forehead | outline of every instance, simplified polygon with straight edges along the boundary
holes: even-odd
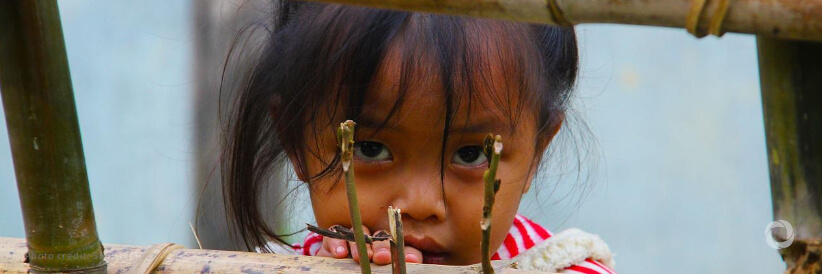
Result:
[[[426,31],[432,30],[413,23],[390,44],[364,101],[362,118],[380,120],[388,127],[396,126],[413,113],[424,114],[426,123],[437,128],[443,128],[446,115],[449,111],[453,127],[467,126],[482,121],[497,121],[500,126],[495,132],[505,131],[504,126],[516,124],[525,108],[529,94],[523,85],[527,67],[520,52],[514,45],[504,27],[493,21],[469,22],[464,25],[462,43],[448,46],[438,45]]]

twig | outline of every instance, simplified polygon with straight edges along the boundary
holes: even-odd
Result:
[[[193,234],[198,245],[199,249],[202,249],[202,245],[197,232],[194,227],[192,223],[190,221],[189,223],[190,227]]]
[[[390,244],[392,259],[392,274],[406,274],[406,269],[404,247],[404,241],[403,228],[400,209],[389,206],[388,210],[389,224],[391,237]]]
[[[481,241],[482,263],[482,267],[483,273],[490,274],[494,273],[490,260],[490,239],[492,220],[492,211],[495,199],[495,195],[498,191],[501,183],[499,179],[495,179],[500,156],[503,146],[501,136],[489,134],[485,139],[483,152],[489,159],[489,164],[488,169],[483,173],[484,187],[484,199],[483,216],[481,221],[482,237]]]
[[[354,170],[352,166],[354,143],[353,139],[355,123],[351,120],[347,120],[341,124],[337,132],[337,140],[340,146],[340,154],[342,167],[345,174],[345,183],[349,207],[349,211],[351,216],[354,233],[354,239],[356,243],[358,254],[360,259],[359,262],[362,273],[371,273],[370,268],[370,260],[368,257],[360,213],[358,203],[355,183],[354,178]]]
[[[344,227],[340,225],[336,225],[332,226],[327,229],[323,229],[316,226],[310,224],[306,224],[308,230],[323,236],[331,238],[344,240],[352,242],[355,242],[354,237],[354,231],[350,229]],[[389,240],[391,237],[387,232],[383,231],[379,231],[372,235],[364,235],[364,241],[369,244],[373,243],[375,241],[382,241]]]

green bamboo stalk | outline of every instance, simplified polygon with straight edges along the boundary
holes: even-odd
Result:
[[[774,220],[787,220],[794,228],[791,236],[787,230],[773,230],[775,238],[786,244],[779,251],[787,265],[788,273],[817,273],[822,270],[822,263],[818,259],[822,254],[822,142],[822,57],[822,43],[781,40],[762,37],[757,37],[762,98],[770,175]]]
[[[495,195],[498,191],[501,183],[499,179],[495,179],[500,158],[500,154],[503,147],[501,136],[489,134],[485,139],[484,144],[484,153],[489,159],[489,164],[488,169],[483,173],[484,187],[484,199],[483,214],[481,222],[482,236],[481,242],[482,262],[482,267],[483,273],[489,274],[493,274],[494,270],[491,264],[490,243],[492,220],[492,211],[495,200]]]
[[[392,273],[397,274],[406,274],[406,268],[404,248],[404,242],[403,227],[400,209],[389,206],[388,210],[389,224],[391,235],[390,245],[392,258]]]
[[[358,202],[354,177],[354,169],[352,165],[354,146],[354,132],[356,123],[350,120],[342,122],[337,132],[337,140],[340,146],[341,151],[340,156],[345,179],[345,183],[349,207],[349,211],[351,216],[354,233],[354,237],[360,261],[361,270],[363,274],[371,273],[370,266],[370,260],[368,257]]]
[[[80,133],[58,7],[55,0],[26,1],[22,0],[0,0],[0,86],[23,215],[28,249],[28,257],[31,269],[36,272],[105,272],[106,267],[101,243],[98,238],[89,188]]]

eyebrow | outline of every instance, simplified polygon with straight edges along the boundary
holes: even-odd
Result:
[[[499,132],[500,128],[497,122],[489,120],[485,120],[478,123],[472,124],[462,128],[456,128],[451,131],[455,133],[472,134],[486,134],[490,133],[497,134],[503,134],[503,132]]]
[[[464,127],[453,128],[449,130],[451,133],[462,134],[486,134],[490,133],[497,134],[510,134],[512,129],[504,130],[497,122],[487,119],[482,121],[468,125]],[[371,117],[360,117],[356,122],[358,127],[361,127],[376,130],[378,129],[399,132],[411,130],[406,128],[398,127],[389,122],[376,120]]]

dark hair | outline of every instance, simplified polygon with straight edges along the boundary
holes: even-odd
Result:
[[[266,224],[259,206],[261,189],[272,181],[272,171],[288,163],[291,154],[297,169],[307,170],[305,151],[312,151],[313,145],[303,142],[306,133],[319,134],[318,128],[333,129],[340,121],[320,121],[323,112],[336,113],[339,106],[347,119],[356,120],[362,109],[364,98],[375,77],[389,47],[398,45],[406,56],[402,61],[399,98],[391,112],[392,116],[403,102],[405,92],[415,76],[411,73],[425,62],[434,63],[445,94],[446,110],[443,147],[455,113],[461,102],[469,103],[478,83],[483,83],[483,68],[489,64],[474,44],[478,41],[495,41],[506,44],[497,48],[499,54],[511,62],[514,70],[504,72],[507,81],[514,81],[520,89],[508,93],[526,103],[513,110],[504,97],[498,99],[497,105],[506,112],[513,125],[524,107],[537,111],[538,134],[542,135],[562,122],[576,78],[578,67],[578,53],[574,29],[562,27],[419,13],[382,10],[347,6],[282,1],[278,4],[268,34],[251,67],[248,77],[236,96],[228,122],[221,162],[225,202],[229,222],[239,233],[240,240],[250,249],[257,247],[266,250],[267,241],[276,240],[284,243],[282,237]],[[320,174],[311,174],[308,183],[313,179],[330,174],[339,174],[336,156]],[[542,153],[536,153],[534,160],[541,161]]]

